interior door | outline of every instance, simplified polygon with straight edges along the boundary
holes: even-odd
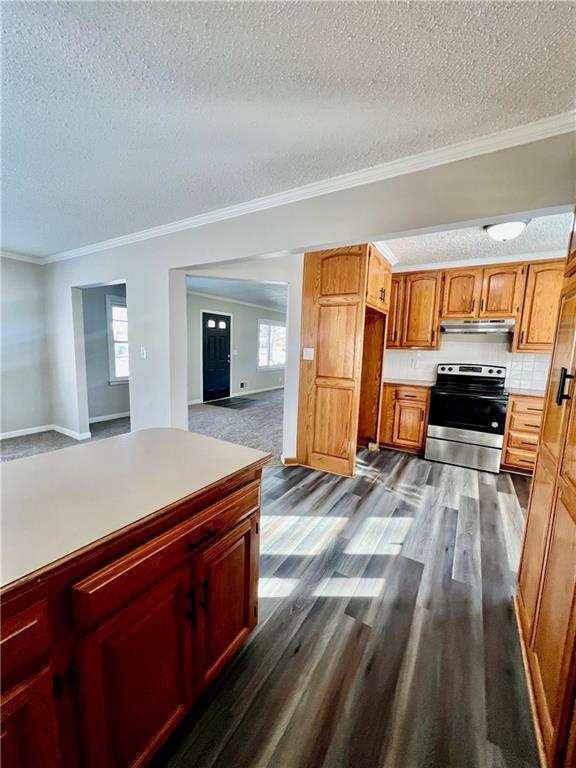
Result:
[[[231,336],[231,316],[214,313],[202,312],[202,331],[203,347],[202,351],[203,369],[203,401],[208,402],[212,400],[230,397],[230,358]]]
[[[357,440],[368,256],[366,244],[305,255],[302,319],[302,349],[300,375],[298,430],[298,456],[300,463],[322,470],[348,476],[354,475]]]
[[[198,690],[204,690],[247,638],[257,621],[258,528],[257,515],[253,515],[199,556],[195,561],[194,584],[193,590],[195,605],[196,627],[195,635],[198,660]]]

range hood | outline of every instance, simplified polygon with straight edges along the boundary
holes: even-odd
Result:
[[[515,325],[514,319],[492,320],[486,320],[445,320],[441,321],[441,332],[447,334],[492,334],[496,333],[503,334],[513,333]]]

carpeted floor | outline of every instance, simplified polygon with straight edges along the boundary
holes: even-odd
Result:
[[[260,393],[238,399],[242,407],[237,408],[230,404],[226,407],[204,404],[189,407],[189,429],[199,433],[269,452],[273,454],[275,462],[279,461],[282,448],[283,414],[283,389]],[[80,444],[78,441],[54,431],[47,432],[7,439],[0,441],[0,457],[2,462]],[[91,424],[92,441],[130,432],[130,418],[126,418]]]
[[[251,395],[237,400],[248,400],[252,403],[248,408],[244,402],[241,408],[218,406],[214,404],[202,404],[189,407],[189,430],[250,447],[270,452],[278,462],[282,451],[283,405],[284,389],[279,389]]]

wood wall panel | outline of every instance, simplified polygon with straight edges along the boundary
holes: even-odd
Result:
[[[317,377],[324,377],[346,379],[353,381],[355,377],[355,368],[359,306],[355,304],[336,305],[320,305],[318,315],[318,332]]]

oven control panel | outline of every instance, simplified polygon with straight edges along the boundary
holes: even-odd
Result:
[[[485,377],[503,379],[506,377],[506,367],[495,365],[484,365],[462,364],[445,363],[437,365],[437,374],[446,375]]]

